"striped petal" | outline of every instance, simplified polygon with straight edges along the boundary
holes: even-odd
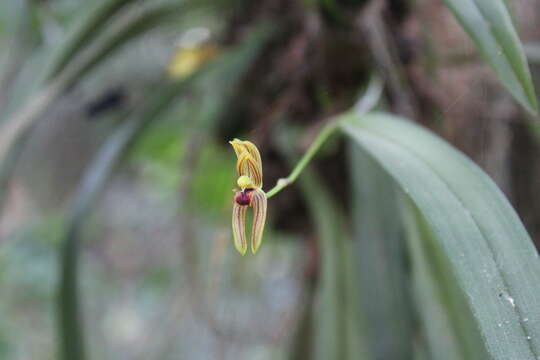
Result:
[[[251,248],[254,255],[261,245],[264,229],[266,219],[267,207],[267,198],[265,192],[258,188],[253,190],[252,196],[251,205],[253,209],[253,221],[251,237]]]
[[[255,187],[262,187],[262,181],[263,177],[262,168],[262,163],[259,151],[255,145],[248,141],[243,141],[236,139],[229,142],[232,146],[238,158],[237,165],[237,171],[239,176],[249,176],[252,180]]]
[[[244,152],[239,156],[237,164],[237,171],[240,176],[248,176],[251,180],[255,188],[256,187],[262,187],[262,169],[260,165],[255,160],[250,153]]]
[[[247,243],[245,231],[245,222],[246,216],[247,206],[238,205],[235,201],[233,204],[232,222],[233,236],[234,240],[234,244],[237,250],[243,255],[247,252]]]
[[[238,157],[244,152],[248,152],[254,159],[258,164],[262,164],[260,154],[257,148],[252,142],[248,141],[242,141],[238,139],[233,139],[235,140],[228,142],[232,145],[237,156]]]

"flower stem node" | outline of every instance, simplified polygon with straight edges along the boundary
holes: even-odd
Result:
[[[267,197],[265,193],[262,189],[262,179],[263,179],[261,158],[257,148],[252,142],[235,139],[229,142],[233,147],[237,156],[237,162],[236,169],[239,176],[237,183],[241,190],[235,191],[233,205],[232,224],[234,243],[237,250],[243,255],[247,252],[247,240],[245,230],[246,215],[248,206],[253,209],[253,221],[251,233],[251,250],[255,255],[261,244],[266,219],[267,205]]]

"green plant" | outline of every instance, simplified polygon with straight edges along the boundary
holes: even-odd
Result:
[[[342,111],[355,100],[350,87],[335,96],[330,83],[316,78],[302,84],[302,71],[292,72],[290,88],[270,81],[266,85],[265,100],[285,91],[293,100],[302,92],[321,99],[315,106],[325,120],[297,163],[299,137],[293,137],[291,127],[286,126],[283,134],[267,135],[267,143],[293,166],[290,175],[280,179],[266,193],[269,211],[280,193],[297,182],[319,245],[319,276],[307,305],[305,325],[298,328],[293,356],[298,359],[307,354],[319,359],[537,359],[540,355],[540,292],[535,289],[540,280],[538,253],[517,214],[496,185],[479,167],[448,143],[404,117],[392,114],[385,86],[401,90],[402,73],[374,74],[355,107]],[[60,359],[88,359],[82,315],[79,260],[83,230],[110,178],[151,128],[178,102],[187,108],[194,97],[201,97],[180,120],[182,135],[190,147],[228,131],[236,133],[243,127],[226,116],[242,114],[241,104],[250,101],[249,91],[258,86],[252,71],[284,43],[290,52],[274,61],[287,66],[302,49],[317,49],[317,37],[308,31],[295,38],[287,31],[271,26],[247,11],[259,27],[225,33],[238,44],[221,46],[213,59],[193,67],[195,71],[185,78],[172,79],[162,74],[146,86],[133,109],[113,114],[117,121],[86,169],[67,209],[61,239],[57,308],[59,355]],[[152,30],[165,29],[173,22],[186,22],[200,10],[220,14],[230,7],[246,5],[241,1],[230,2],[102,0],[80,17],[37,75],[25,103],[13,113],[8,112],[0,126],[2,145],[0,149],[0,211],[6,206],[7,191],[28,142],[43,115],[70,91],[85,82],[114,54]],[[506,3],[502,0],[444,0],[510,94],[534,117],[538,109],[532,78]],[[309,165],[330,140],[345,139],[348,148],[350,184],[345,184],[345,177],[334,180],[329,188]],[[345,41],[338,34],[349,25],[340,10],[344,6],[360,7],[364,2],[325,1],[320,4],[340,23],[330,32],[338,41]],[[274,104],[261,129],[266,130],[277,119],[293,119],[281,101]],[[373,39],[381,52],[373,50],[375,63],[384,58],[383,68],[392,70],[392,48]],[[347,214],[332,191],[344,186],[352,209]],[[308,30],[317,27],[310,20],[318,10],[308,6],[305,17]],[[182,207],[192,206],[182,191]],[[382,6],[382,1],[373,0],[368,6]],[[357,69],[353,67],[349,75],[356,80]],[[368,74],[376,72],[375,66],[368,65]],[[354,94],[363,81],[353,84]],[[374,31],[380,36],[381,20]],[[322,49],[332,54],[331,45]]]

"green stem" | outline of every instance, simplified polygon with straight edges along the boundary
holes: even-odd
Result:
[[[374,75],[371,79],[367,89],[352,111],[344,113],[330,120],[328,124],[324,126],[306,152],[288,177],[279,179],[274,187],[266,193],[267,198],[270,198],[278,193],[286,187],[294,182],[309,163],[325,142],[335,131],[343,120],[353,111],[356,116],[360,116],[372,110],[378,103],[382,93],[383,88],[383,84],[381,80],[378,76]]]
[[[328,138],[334,133],[337,127],[338,123],[337,121],[332,121],[326,125],[325,125],[311,145],[288,177],[284,178],[280,178],[277,183],[272,189],[267,192],[267,198],[270,198],[295,181]]]

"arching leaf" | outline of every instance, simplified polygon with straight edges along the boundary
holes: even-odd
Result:
[[[359,117],[351,112],[341,117],[343,130],[382,166],[416,205],[433,234],[430,246],[437,251],[450,276],[438,280],[454,279],[475,324],[486,351],[492,359],[537,359],[540,354],[540,268],[537,252],[520,220],[504,196],[490,178],[471,161],[442,140],[413,124],[385,113],[375,113]]]

